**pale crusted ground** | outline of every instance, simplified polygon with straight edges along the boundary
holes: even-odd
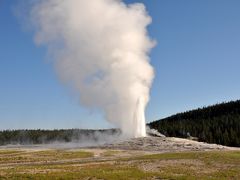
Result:
[[[100,147],[102,148],[113,149],[136,150],[151,151],[164,152],[168,152],[189,151],[197,151],[218,150],[239,150],[240,148],[227,147],[225,146],[213,144],[204,143],[186,139],[170,137],[146,137],[144,138],[138,138],[125,141],[118,142],[110,144],[106,144]]]

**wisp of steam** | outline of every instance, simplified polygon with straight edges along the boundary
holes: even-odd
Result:
[[[144,5],[140,3],[126,4],[120,0],[35,0],[31,6],[30,19],[34,29],[36,43],[47,47],[62,82],[73,87],[75,91],[79,92],[80,100],[81,105],[90,109],[98,109],[103,112],[105,119],[119,127],[124,135],[132,137],[141,137],[146,136],[145,121],[145,109],[149,99],[149,93],[154,75],[153,69],[149,62],[149,53],[154,45],[154,41],[148,36],[147,27],[151,22],[151,18],[147,13]]]

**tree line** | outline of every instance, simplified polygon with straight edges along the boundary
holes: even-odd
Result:
[[[116,129],[100,130],[69,129],[53,130],[44,130],[39,129],[35,130],[8,130],[0,131],[0,145],[17,144],[45,144],[57,142],[78,142],[90,140],[93,141],[103,140],[109,136],[112,136],[120,134],[120,130]]]
[[[188,138],[186,137],[196,137],[200,141],[219,144],[229,146],[240,147],[240,100],[237,101],[233,101],[225,103],[218,104],[211,106],[197,109],[186,112],[181,113],[159,120],[153,122],[149,124],[150,127],[155,129],[167,136]]]

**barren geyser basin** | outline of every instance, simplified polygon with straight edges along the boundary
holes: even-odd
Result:
[[[141,137],[146,135],[145,124],[145,109],[149,99],[149,92],[154,75],[153,69],[149,62],[149,53],[155,42],[148,37],[147,27],[151,22],[151,17],[147,14],[144,4],[138,3],[127,5],[120,0],[39,0],[33,2],[29,16],[29,20],[34,28],[36,44],[47,46],[50,55],[57,70],[58,75],[63,83],[75,89],[79,94],[81,105],[90,109],[98,109],[102,111],[106,120],[114,124],[121,129],[124,135],[131,137]]]

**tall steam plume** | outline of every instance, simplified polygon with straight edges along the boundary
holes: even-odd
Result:
[[[107,120],[119,127],[125,135],[132,137],[141,137],[146,135],[145,124],[145,115],[144,111],[149,99],[149,92],[154,75],[153,69],[149,63],[149,52],[155,43],[149,38],[146,27],[151,23],[151,19],[148,15],[143,4],[138,3],[127,5],[120,0],[38,0],[33,3],[30,15],[31,21],[35,29],[35,39],[36,43],[46,45],[54,61],[56,68],[61,80],[65,83],[72,86],[80,95],[80,101],[82,105],[88,108],[96,108],[102,110]]]

